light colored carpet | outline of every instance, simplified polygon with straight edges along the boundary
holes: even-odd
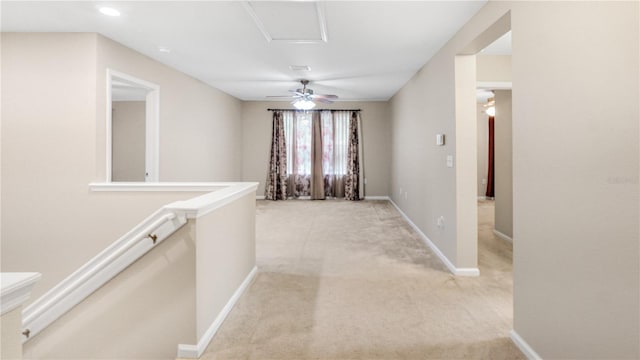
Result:
[[[525,359],[507,336],[512,326],[512,297],[511,250],[510,245],[492,235],[493,209],[491,202],[481,202],[479,207],[480,259],[481,276],[475,278],[453,277],[388,201],[370,201],[352,202],[332,200],[328,201],[259,201],[257,207],[257,257],[259,274],[224,323],[201,359],[510,359]]]

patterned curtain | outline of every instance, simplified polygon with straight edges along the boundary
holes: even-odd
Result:
[[[272,200],[285,200],[287,197],[287,162],[286,145],[285,132],[282,112],[274,111],[273,116],[272,138],[269,169],[265,191],[265,199]]]
[[[323,166],[323,158],[324,156],[322,127],[320,113],[316,111],[312,113],[312,125],[311,134],[312,138],[311,143],[311,183],[310,196],[312,200],[325,200],[325,190],[324,186],[325,184]]]
[[[286,195],[280,195],[279,199],[305,197],[313,199],[336,198],[344,198],[348,200],[358,200],[364,198],[362,163],[363,159],[361,125],[358,111],[325,110],[321,111],[290,111],[286,110],[278,113],[281,118],[279,125],[285,127],[282,131],[286,140],[282,145],[272,143],[271,169],[277,164],[283,165],[286,170],[284,177],[286,184],[278,189],[270,176],[267,185],[267,191],[285,188]],[[274,161],[274,152],[279,146],[283,147],[286,161]],[[276,125],[274,112],[274,130]],[[268,192],[265,197],[270,200]]]
[[[349,125],[349,133],[347,161],[347,172],[345,180],[345,200],[360,200],[360,161],[359,132],[359,118],[358,113],[354,111],[351,115],[351,119]]]

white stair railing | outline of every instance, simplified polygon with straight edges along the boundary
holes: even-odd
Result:
[[[74,307],[134,262],[184,225],[188,220],[183,212],[163,207],[150,216],[57,285],[24,309],[23,314],[23,342],[27,341]]]

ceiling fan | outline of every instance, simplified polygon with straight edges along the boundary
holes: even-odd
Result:
[[[298,109],[307,110],[311,109],[316,106],[314,101],[316,101],[329,104],[334,102],[338,97],[337,95],[325,94],[314,94],[313,90],[307,87],[309,80],[303,79],[299,82],[304,86],[295,90],[288,90],[294,94],[287,96],[266,96],[269,98],[290,98],[294,100],[291,103]]]

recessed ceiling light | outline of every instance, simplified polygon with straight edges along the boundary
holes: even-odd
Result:
[[[170,48],[162,46],[159,46],[158,49],[161,52],[166,53],[170,53],[172,50]]]
[[[311,71],[311,70],[310,66],[304,65],[290,65],[289,68],[294,71]]]
[[[103,14],[109,16],[120,16],[120,12],[115,9],[107,7],[102,7],[98,10]]]

